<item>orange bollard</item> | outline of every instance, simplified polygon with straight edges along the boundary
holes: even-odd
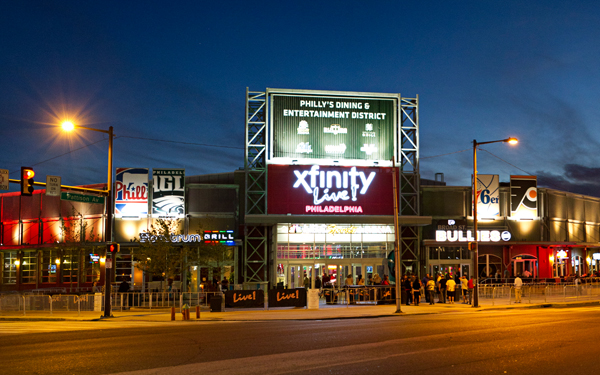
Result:
[[[200,319],[200,307],[198,304],[196,307],[196,319]]]
[[[171,310],[171,321],[174,321],[175,319],[175,307],[172,307]]]

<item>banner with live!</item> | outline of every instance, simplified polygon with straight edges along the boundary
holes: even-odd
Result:
[[[273,289],[269,290],[268,301],[269,307],[306,307],[307,300],[306,295],[306,289],[302,288],[297,289]]]
[[[225,291],[225,303],[226,307],[235,308],[264,308],[264,294],[263,290],[235,290],[231,291]]]

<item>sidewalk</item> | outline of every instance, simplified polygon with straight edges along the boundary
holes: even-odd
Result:
[[[422,303],[418,306],[401,305],[402,314],[396,314],[396,305],[320,305],[319,309],[309,310],[305,308],[241,309],[227,309],[223,312],[209,312],[206,307],[202,307],[200,319],[196,319],[195,306],[190,311],[190,322],[197,321],[259,321],[282,320],[321,320],[371,318],[397,316],[454,313],[475,313],[481,311],[512,309],[555,308],[591,306],[600,306],[600,301],[583,300],[567,302],[557,300],[544,302],[514,304],[497,304],[493,305],[484,300],[479,308],[474,308],[470,305],[460,303],[452,304],[434,304]],[[77,311],[72,312],[56,311],[51,314],[47,311],[39,312],[35,311],[19,312],[0,312],[0,321],[97,321],[101,320],[165,322],[171,321],[171,309],[150,309],[139,308],[121,312],[118,308],[113,310],[113,318],[102,318],[103,312],[82,311],[79,315]],[[176,307],[176,321],[182,321],[182,315]]]

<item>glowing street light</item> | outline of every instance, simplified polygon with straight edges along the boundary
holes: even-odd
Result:
[[[61,127],[66,131],[71,131],[75,129],[84,129],[108,134],[109,141],[108,154],[108,162],[107,185],[106,192],[108,201],[106,205],[106,213],[107,223],[105,231],[105,241],[112,244],[112,194],[111,190],[112,186],[113,154],[113,141],[114,135],[112,126],[110,126],[108,131],[84,126],[76,125],[70,120],[62,121]],[[105,304],[104,317],[111,317],[110,283],[109,278],[109,273],[105,265]],[[106,255],[106,259],[111,259],[109,264],[114,265],[112,253]]]
[[[481,145],[495,143],[507,143],[514,145],[518,143],[517,138],[509,137],[509,138],[501,140],[482,142],[473,141],[473,183],[472,187],[473,221],[473,225],[474,229],[473,233],[474,239],[473,245],[474,249],[474,265],[475,283],[472,307],[479,307],[478,300],[478,281],[479,277],[478,266],[478,249],[477,226],[477,204],[478,200],[477,187],[477,147]]]

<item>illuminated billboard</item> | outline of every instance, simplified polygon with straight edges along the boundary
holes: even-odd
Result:
[[[392,168],[382,167],[336,166],[308,165],[268,165],[268,214],[330,215],[393,215],[393,175]]]
[[[513,176],[510,177],[511,213],[511,217],[518,219],[534,219],[538,217],[537,208],[537,176]]]
[[[477,176],[477,205],[476,203],[478,220],[494,219],[500,216],[500,207],[499,202],[500,198],[499,179],[499,175],[479,174]]]
[[[117,168],[115,179],[115,217],[122,218],[138,219],[148,214],[148,168]]]
[[[153,168],[153,184],[152,207],[152,213],[154,217],[169,218],[181,218],[185,216],[185,169],[159,169]]]
[[[318,164],[323,165],[390,166],[395,153],[396,130],[398,122],[397,112],[399,95],[391,94],[333,93],[331,95],[316,91],[299,93],[291,92],[278,92],[270,93],[270,133],[269,164]]]

